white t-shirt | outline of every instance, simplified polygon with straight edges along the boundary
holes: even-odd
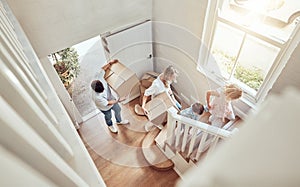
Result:
[[[161,93],[165,92],[169,93],[168,92],[170,89],[170,84],[167,89],[162,81],[161,82],[160,76],[162,76],[162,74],[160,74],[152,83],[152,84],[147,90],[146,88],[144,95],[146,96],[150,96],[151,94],[152,98]]]
[[[92,97],[94,102],[98,109],[102,111],[106,111],[110,109],[113,105],[108,105],[108,101],[114,99],[115,99],[111,93],[111,91],[107,83],[104,78],[105,71],[102,68],[101,71],[95,76],[97,76],[96,78],[101,81],[102,85],[103,83],[104,91],[102,93],[98,93],[93,90],[93,95]]]

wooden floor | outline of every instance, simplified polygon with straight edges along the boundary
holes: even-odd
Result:
[[[142,154],[141,146],[143,139],[147,133],[144,129],[144,125],[153,125],[143,116],[136,116],[133,110],[133,106],[138,101],[137,100],[125,105],[121,105],[122,109],[122,115],[123,119],[128,119],[131,123],[128,125],[118,125],[119,133],[115,134],[110,133],[105,123],[103,115],[101,113],[82,124],[79,133],[86,147],[97,167],[97,168],[108,187],[131,186],[149,186],[154,187],[162,186],[166,187],[170,186],[174,186],[179,177],[174,170],[166,171],[157,171],[149,167]]]

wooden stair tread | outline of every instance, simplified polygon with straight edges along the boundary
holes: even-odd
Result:
[[[164,149],[165,142],[167,138],[167,126],[166,124],[156,137],[155,140],[156,144],[157,144],[162,148]]]
[[[232,125],[233,126],[230,126],[227,130],[231,131],[236,128],[240,128],[242,125],[243,120],[238,117],[237,117]]]
[[[144,156],[146,160],[150,165],[153,168],[157,170],[164,171],[172,169],[174,166],[174,164],[170,159],[165,156],[163,152],[159,149],[155,143],[155,139],[158,134],[159,134],[160,130],[156,128],[148,133],[145,137],[142,144],[142,151]]]
[[[201,154],[198,160],[195,159],[197,152],[195,149],[191,154],[191,158],[193,159],[190,159],[190,161],[196,164],[200,161],[205,159],[208,153],[209,148],[205,150],[201,153]]]

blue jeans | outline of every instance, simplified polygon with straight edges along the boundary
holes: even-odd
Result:
[[[117,103],[113,105],[113,107],[106,111],[102,111],[102,110],[100,111],[104,114],[105,118],[106,124],[109,126],[113,125],[112,120],[111,121],[112,115],[111,110],[114,110],[115,114],[115,118],[117,123],[121,122],[122,121],[121,116],[121,109],[118,103]]]
[[[176,105],[179,110],[181,110],[182,107],[178,101],[176,99]]]

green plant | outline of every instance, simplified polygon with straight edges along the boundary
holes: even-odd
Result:
[[[263,82],[263,74],[262,70],[258,68],[253,66],[251,67],[245,67],[238,64],[236,68],[234,73],[234,77],[242,82],[251,88],[257,91]],[[229,74],[231,74],[234,64],[236,60],[236,57],[228,54],[223,51],[219,50],[214,50],[213,52],[214,58],[224,66],[220,68],[223,70],[221,71],[225,71]]]
[[[51,54],[53,60],[55,60],[55,62],[54,67],[58,74],[62,82],[67,89],[75,78],[78,76],[80,69],[79,63],[78,60],[78,56],[77,51],[73,48],[67,48],[62,50]]]
[[[259,88],[263,82],[263,75],[262,70],[256,67],[246,68],[240,65],[238,65],[235,72],[234,76],[239,80],[255,90],[258,91]]]

